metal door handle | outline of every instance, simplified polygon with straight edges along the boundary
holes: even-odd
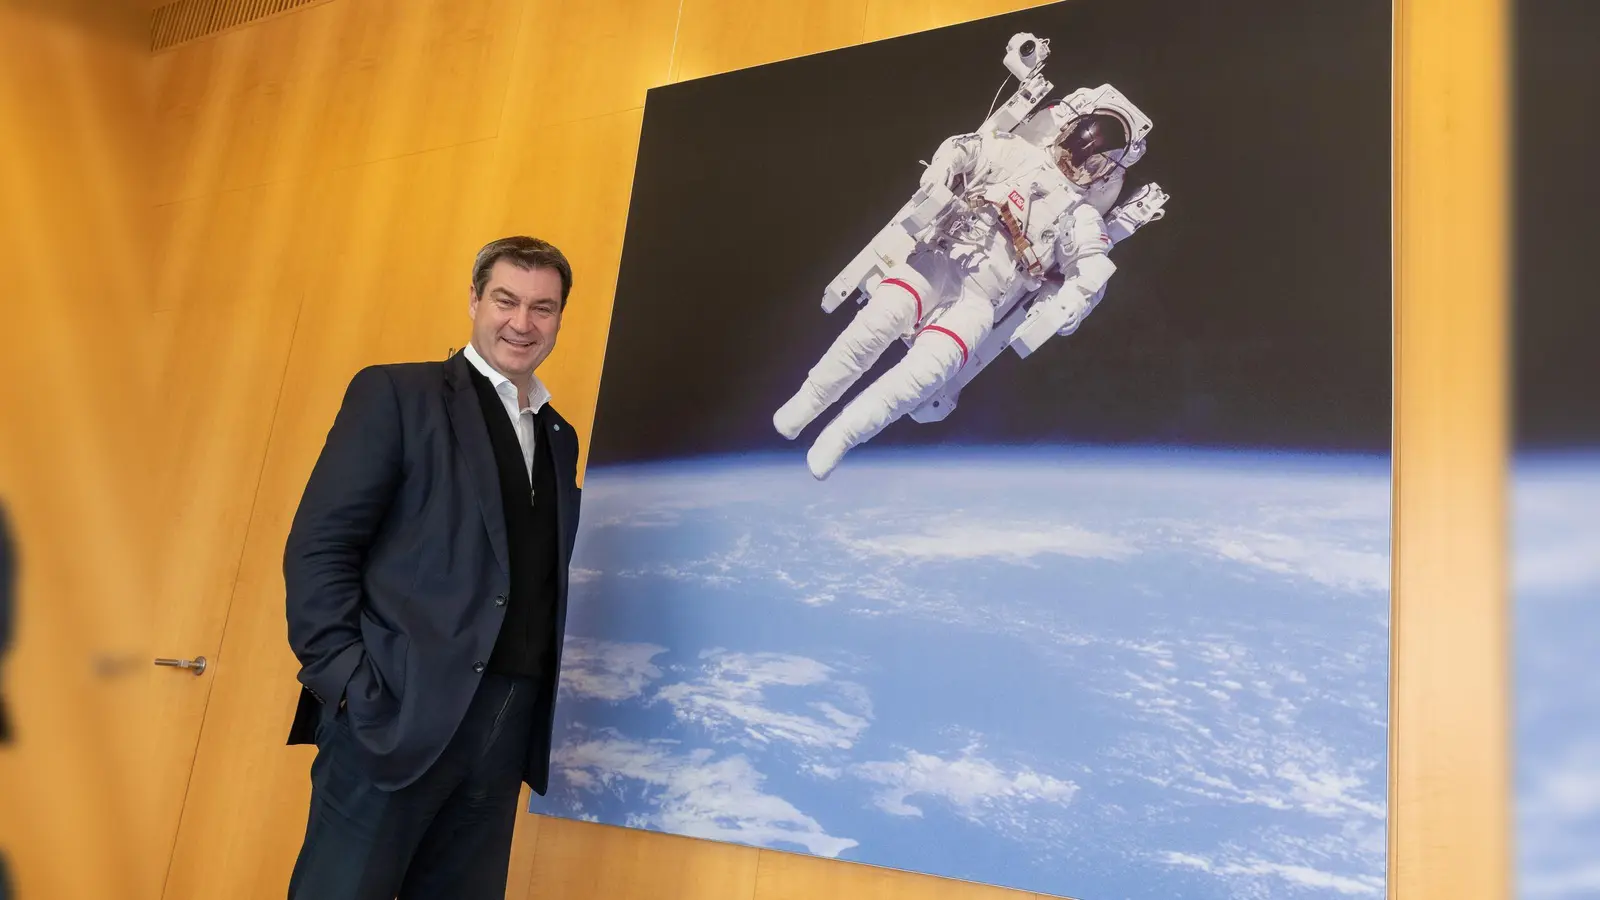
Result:
[[[191,660],[158,658],[154,660],[154,665],[193,669],[196,676],[202,675],[207,666],[207,660],[203,655]]]

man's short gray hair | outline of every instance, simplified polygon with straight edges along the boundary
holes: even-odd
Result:
[[[558,248],[541,239],[518,235],[495,240],[486,245],[478,252],[473,266],[472,287],[475,296],[481,296],[491,271],[496,263],[503,259],[524,270],[547,268],[556,271],[560,277],[562,286],[561,301],[563,310],[573,283],[570,263]]]

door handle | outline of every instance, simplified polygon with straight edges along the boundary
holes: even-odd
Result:
[[[202,675],[207,666],[207,660],[203,655],[191,660],[158,658],[154,660],[154,665],[191,669],[196,676]]]

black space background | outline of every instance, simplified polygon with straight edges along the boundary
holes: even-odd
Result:
[[[1544,450],[1577,446],[1600,447],[1600,271],[1595,264],[1600,252],[1600,49],[1600,4],[1591,0],[1524,0],[1516,4],[1515,35],[1515,240],[1514,349],[1516,441],[1522,450]]]
[[[1127,191],[1153,179],[1172,195],[1167,215],[1113,251],[1119,268],[1101,306],[1070,339],[1054,339],[1027,362],[1007,352],[969,385],[949,420],[924,426],[903,418],[871,444],[1129,444],[1389,452],[1391,415],[1390,4],[1373,0],[1129,0],[1112,4],[1071,2],[655,89],[648,96],[591,454],[593,465],[774,449],[802,450],[853,393],[790,444],[773,431],[769,420],[855,310],[820,311],[822,288],[915,189],[922,166],[944,138],[978,126],[1007,75],[1001,62],[1008,37],[1023,30],[1051,39],[1052,100],[1079,86],[1114,83],[1154,119],[1150,150],[1130,174]],[[880,373],[904,352],[896,343],[870,374]]]

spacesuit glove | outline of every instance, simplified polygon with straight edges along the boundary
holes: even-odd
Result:
[[[1035,351],[1053,336],[1073,334],[1098,303],[1104,287],[1104,280],[1074,279],[1067,282],[1056,293],[1042,300],[1029,309],[1023,321],[1013,333],[1009,343],[1015,352],[1023,358]],[[1086,296],[1084,291],[1093,285],[1096,294]]]
[[[1164,205],[1170,196],[1155,183],[1151,182],[1143,186],[1125,202],[1112,209],[1106,218],[1107,232],[1114,245],[1129,236],[1145,225],[1163,218],[1165,214]]]
[[[1073,316],[1058,299],[1052,299],[1038,304],[1030,309],[1023,322],[1011,336],[1010,345],[1019,356],[1024,358],[1036,351],[1048,340],[1066,326]]]
[[[933,225],[955,200],[954,194],[941,183],[921,186],[910,202],[908,211],[903,223],[909,232],[918,236],[926,229]]]
[[[941,192],[948,193],[953,173],[950,165],[939,165],[938,160],[924,170],[919,180],[919,186],[922,193],[935,195]]]

